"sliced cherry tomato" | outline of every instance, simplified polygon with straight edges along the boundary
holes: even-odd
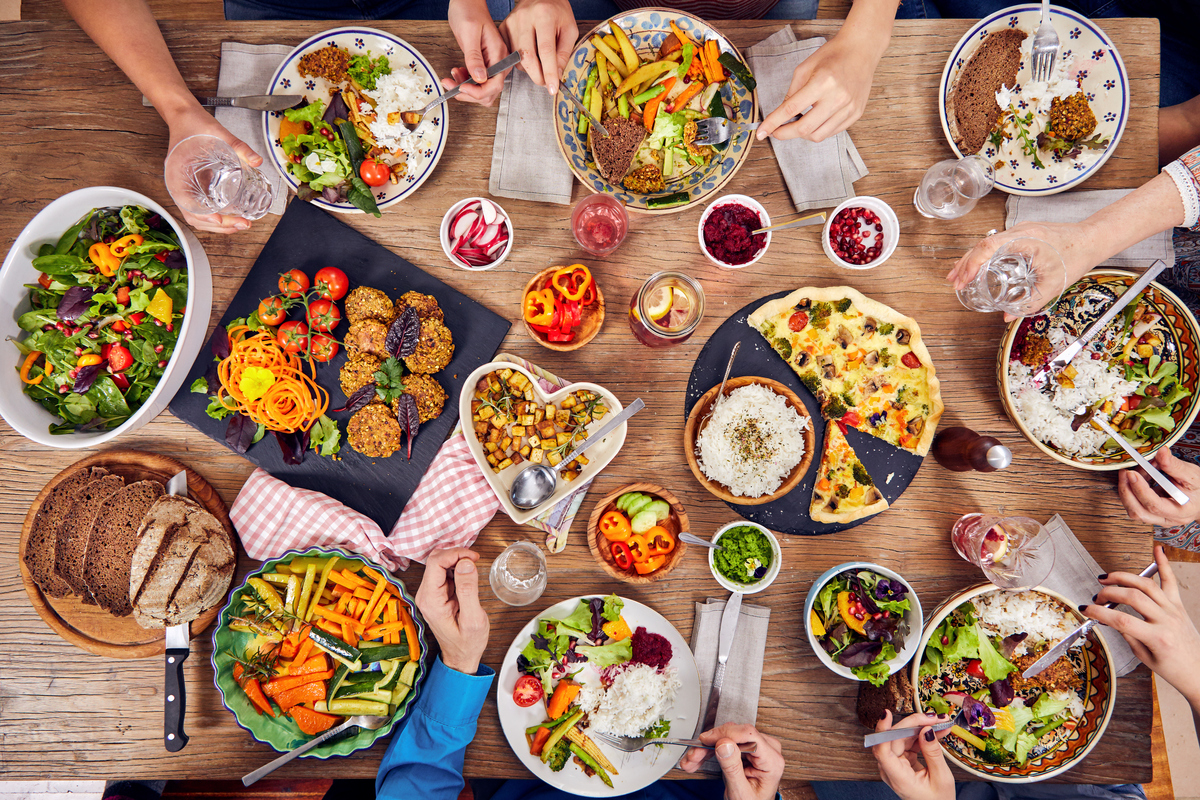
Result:
[[[38,279],[38,283],[45,289],[49,289],[53,280],[45,273],[41,273]]]
[[[516,705],[523,708],[529,707],[537,703],[545,695],[542,683],[538,677],[531,675],[523,675],[517,681],[513,693],[513,699]]]
[[[794,332],[800,332],[808,325],[809,319],[808,314],[802,311],[797,311],[789,318],[788,325],[790,330]]]
[[[140,325],[146,316],[145,312],[138,311],[131,314],[129,318],[133,325]]]
[[[269,326],[276,326],[282,323],[286,318],[287,313],[285,308],[283,298],[276,296],[271,296],[260,301],[257,312],[260,321]]]
[[[330,300],[320,299],[309,304],[307,318],[310,329],[319,332],[328,332],[337,327],[341,319],[341,312],[335,303]]]
[[[304,294],[310,287],[310,282],[308,276],[302,271],[298,269],[293,269],[280,275],[278,286],[281,293],[287,297],[292,299],[297,298]]]
[[[314,287],[322,298],[335,301],[343,298],[348,293],[348,278],[342,270],[332,266],[319,269],[314,277]]]
[[[921,363],[918,357],[910,351],[902,356],[901,359],[902,364],[907,367],[913,369],[920,367]]]
[[[130,302],[130,288],[127,286],[122,286],[117,289],[116,296],[116,301],[118,305],[128,305]]]
[[[278,343],[289,354],[299,353],[307,350],[308,342],[308,328],[305,323],[297,321],[290,321],[282,324],[278,329],[277,338]]]
[[[109,349],[107,357],[109,365],[113,373],[118,373],[127,369],[132,365],[134,360],[129,349],[121,345],[115,344]]]
[[[612,510],[602,515],[598,526],[601,533],[610,541],[626,541],[632,534],[630,520],[618,510]]]
[[[628,545],[624,542],[618,541],[610,542],[610,550],[617,566],[621,569],[626,570],[630,568],[634,562],[632,554]]]
[[[120,391],[124,392],[129,389],[130,383],[127,377],[121,373],[115,373],[111,376]]]
[[[638,574],[645,575],[654,572],[663,566],[667,559],[667,555],[655,555],[642,562],[635,563],[635,569]]]
[[[374,159],[365,159],[360,166],[360,176],[367,185],[374,187],[382,186],[389,180],[390,170],[388,166]]]
[[[321,334],[315,334],[311,337],[310,354],[311,358],[318,362],[327,362],[333,359],[337,355],[339,348],[338,343],[329,337]]]
[[[986,676],[980,659],[970,659],[966,668],[966,673],[982,680],[986,681]]]

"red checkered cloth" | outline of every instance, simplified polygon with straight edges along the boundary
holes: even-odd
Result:
[[[321,546],[336,546],[363,555],[392,570],[405,570],[411,558],[422,563],[433,549],[470,546],[501,506],[470,452],[463,433],[459,432],[444,443],[430,469],[412,496],[388,537],[372,519],[319,492],[293,487],[257,468],[247,480],[229,512],[247,555],[260,561],[276,557],[289,550]]]

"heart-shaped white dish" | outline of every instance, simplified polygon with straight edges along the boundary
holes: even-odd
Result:
[[[480,366],[467,379],[460,394],[459,413],[466,440],[471,453],[506,512],[515,523],[524,524],[557,503],[584,483],[591,480],[611,462],[623,445],[627,430],[627,423],[621,425],[601,441],[594,444],[587,451],[588,462],[576,480],[571,482],[559,479],[555,492],[548,500],[534,509],[522,510],[513,505],[509,497],[509,491],[515,478],[528,464],[524,463],[511,466],[499,473],[494,473],[486,458],[486,451],[473,430],[471,405],[478,382],[490,372],[505,369],[521,373],[532,382],[537,402],[551,404],[571,393],[582,389],[592,391],[604,398],[611,415],[623,411],[622,403],[608,390],[598,385],[584,382],[571,383],[552,393],[547,394],[537,376],[513,362],[495,361]],[[602,419],[586,426],[590,433],[604,424]]]

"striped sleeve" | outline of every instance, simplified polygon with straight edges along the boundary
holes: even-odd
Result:
[[[1200,147],[1197,147],[1162,169],[1171,177],[1180,193],[1184,209],[1184,220],[1182,226],[1200,232]]]

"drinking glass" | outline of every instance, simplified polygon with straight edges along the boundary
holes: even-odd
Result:
[[[652,275],[643,285],[631,300],[629,322],[632,332],[642,344],[653,348],[666,347],[684,342],[693,334],[703,316],[704,308],[704,294],[699,282],[682,272],[664,271]]]
[[[598,256],[605,256],[616,250],[624,240],[628,231],[628,215],[624,205],[610,195],[598,193],[587,197],[577,203],[572,213],[571,222],[573,235],[578,244],[589,253]]]
[[[941,161],[928,169],[914,195],[914,205],[919,213],[928,218],[954,219],[964,216],[972,210],[980,199],[989,193],[995,185],[993,167],[990,161],[978,155],[971,155],[958,160],[952,159]]]
[[[956,291],[960,302],[968,309],[983,312],[999,311],[1017,317],[1031,316],[1054,302],[1061,296],[1067,285],[1067,274],[1062,257],[1051,245],[1039,239],[1021,238],[1006,243],[985,263],[967,286]]]
[[[178,207],[188,213],[199,215],[218,214],[243,217],[248,220],[256,220],[265,215],[272,201],[272,188],[262,172],[245,163],[228,143],[215,136],[200,134],[183,139],[169,153],[165,161],[164,176],[167,189]]]
[[[1027,517],[969,513],[956,521],[951,532],[952,543],[957,553],[965,560],[980,567],[990,582],[1003,589],[1028,589],[1042,584],[1049,575],[1054,565],[1055,549],[1047,529],[1035,520]]]
[[[545,590],[548,576],[545,557],[538,546],[530,542],[522,541],[510,545],[493,561],[489,573],[489,582],[496,597],[506,604],[514,606],[525,606],[537,600]]]

